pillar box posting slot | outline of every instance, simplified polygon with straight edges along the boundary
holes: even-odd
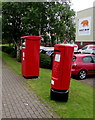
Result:
[[[52,100],[55,100],[67,102],[68,101],[68,97],[70,82],[71,70],[72,62],[74,47],[63,43],[59,44],[56,44],[54,48],[54,57],[53,64],[52,73],[51,88],[51,92],[50,96]]]
[[[22,41],[22,75],[26,78],[37,78],[39,75],[39,68],[40,54],[40,41],[41,37],[37,36],[25,36],[21,37]]]

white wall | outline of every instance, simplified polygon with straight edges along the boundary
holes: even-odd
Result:
[[[93,8],[94,7],[90,8],[77,12],[76,23],[76,42],[93,42]],[[78,30],[79,26],[79,21],[84,18],[89,18],[87,17],[91,17],[91,23],[90,27],[91,25],[91,30],[89,35],[79,35],[78,31],[79,29]],[[95,13],[95,12],[94,11],[94,13]]]

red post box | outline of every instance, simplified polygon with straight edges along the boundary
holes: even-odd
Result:
[[[70,81],[71,71],[72,62],[74,47],[63,43],[59,44],[56,44],[54,48],[54,57],[53,64],[52,73],[51,88],[51,93],[50,95],[52,100],[58,100],[65,101],[65,103],[68,99],[68,96],[69,90],[68,90],[70,85]]]
[[[37,78],[39,75],[39,68],[40,54],[40,41],[41,37],[37,36],[25,36],[21,37],[22,41],[22,75],[26,78]]]

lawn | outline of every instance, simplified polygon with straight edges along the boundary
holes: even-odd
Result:
[[[69,92],[69,99],[67,103],[62,102],[58,102],[50,100],[50,86],[51,74],[51,70],[47,69],[44,69],[40,68],[40,78],[38,79],[25,79],[25,83],[27,84],[27,89],[28,87],[31,92],[33,90],[36,94],[45,100],[52,108],[56,113],[58,115],[63,118],[93,118],[93,88],[87,85],[73,79],[71,79],[71,86]],[[11,58],[8,54],[4,53],[3,52],[2,57],[4,62],[12,69],[18,74],[21,75],[21,64],[18,62],[16,62],[16,59]],[[0,57],[1,55],[2,51],[1,53],[0,51]]]
[[[10,44],[0,44],[0,46],[10,46],[8,45]],[[10,45],[14,45],[11,43]]]

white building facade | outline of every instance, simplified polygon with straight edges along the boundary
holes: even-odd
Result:
[[[95,3],[94,1],[93,6],[94,7],[90,8],[77,12],[76,23],[76,40],[75,41],[76,43],[79,47],[80,48],[88,44],[95,44]]]

